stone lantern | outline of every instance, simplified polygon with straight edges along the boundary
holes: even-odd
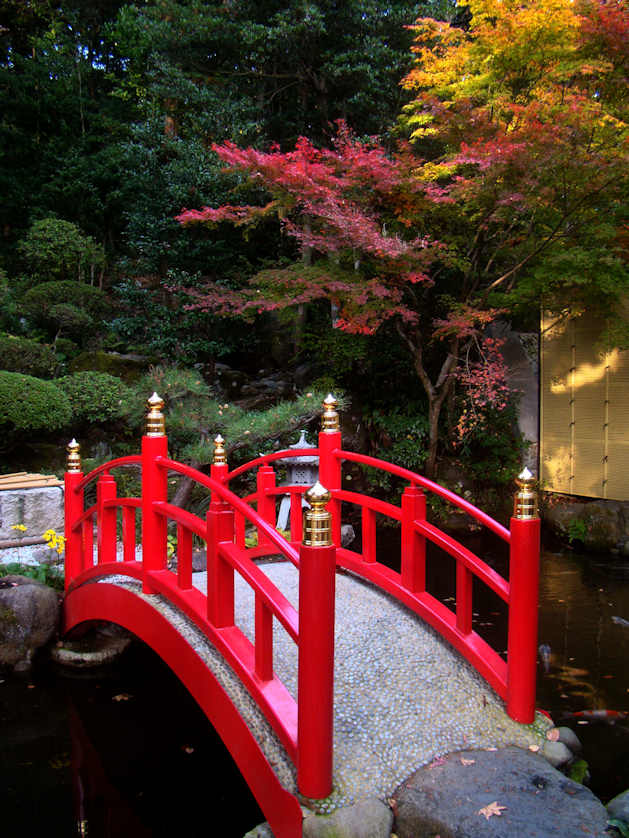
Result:
[[[285,485],[299,485],[312,486],[318,481],[318,457],[310,455],[300,456],[280,459],[276,462],[286,466],[287,472],[287,481]],[[290,495],[284,495],[281,500],[276,527],[283,530],[287,528],[290,512]],[[293,450],[312,448],[311,444],[306,440],[306,431],[301,429],[299,441],[288,447]],[[302,507],[309,506],[302,496]]]

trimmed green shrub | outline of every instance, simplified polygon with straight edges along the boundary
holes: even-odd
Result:
[[[66,306],[85,313],[95,319],[102,317],[109,311],[110,307],[106,294],[97,288],[71,281],[62,281],[47,282],[37,285],[27,291],[21,301],[21,307],[25,316],[36,323],[43,323],[48,326],[53,325],[59,329],[59,325],[50,311],[60,305]]]
[[[64,393],[52,382],[17,373],[2,371],[0,375],[0,425],[5,425],[10,430],[20,431],[33,430],[55,430],[68,424],[72,416],[70,404]]]
[[[81,335],[93,324],[93,319],[87,312],[80,309],[73,305],[66,303],[59,303],[49,308],[48,317],[55,325],[59,330],[66,334]]]
[[[132,397],[132,391],[122,380],[106,373],[91,371],[79,372],[56,379],[54,383],[64,394],[68,400],[75,420],[96,423],[116,420],[126,413],[129,402]]]
[[[103,247],[81,231],[74,223],[53,217],[48,217],[34,222],[24,239],[20,242],[19,249],[32,275],[38,278],[52,280],[70,277],[79,281],[92,278],[103,270],[105,263],[105,255]]]
[[[0,333],[0,369],[8,371],[22,373],[40,378],[45,378],[53,375],[57,361],[53,349],[49,346],[27,338]]]

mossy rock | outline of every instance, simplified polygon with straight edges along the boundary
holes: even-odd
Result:
[[[86,351],[81,353],[69,362],[68,367],[70,372],[96,371],[115,376],[128,383],[138,380],[157,359],[151,357],[133,354],[123,354],[99,350],[97,351]]]

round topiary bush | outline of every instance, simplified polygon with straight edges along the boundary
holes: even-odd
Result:
[[[25,293],[20,302],[21,310],[32,322],[42,324],[57,331],[62,325],[53,315],[62,315],[61,320],[67,320],[70,316],[71,307],[73,320],[77,318],[81,312],[93,319],[103,318],[111,308],[106,295],[102,290],[85,284],[67,280],[40,283]],[[62,305],[62,309],[56,308]]]
[[[68,424],[73,416],[68,398],[54,383],[14,372],[0,371],[0,423],[7,431],[48,430],[55,430]]]
[[[117,419],[125,414],[127,405],[132,395],[130,388],[120,379],[106,373],[91,371],[79,372],[56,379],[54,383],[65,395],[71,407],[73,419],[80,421],[99,423]]]
[[[53,375],[57,361],[53,349],[49,346],[27,338],[0,333],[0,369],[12,372],[22,373],[40,378],[45,378]]]

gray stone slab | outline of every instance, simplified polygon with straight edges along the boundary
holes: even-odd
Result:
[[[0,491],[0,540],[16,539],[20,533],[10,528],[14,525],[22,524],[27,527],[23,537],[39,537],[48,529],[54,529],[62,534],[64,527],[64,497],[63,488],[59,486],[52,486],[26,489]]]

